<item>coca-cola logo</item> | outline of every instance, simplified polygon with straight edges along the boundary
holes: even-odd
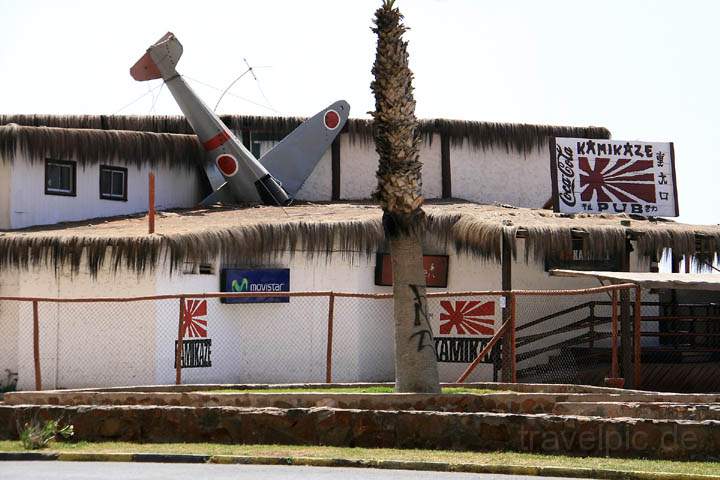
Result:
[[[561,173],[561,181],[560,181],[562,190],[559,196],[563,203],[571,207],[576,204],[575,189],[575,168],[572,149],[568,147],[561,147],[560,145],[556,145],[557,170]]]

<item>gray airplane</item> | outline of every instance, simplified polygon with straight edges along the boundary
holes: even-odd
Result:
[[[231,203],[243,201],[260,202],[270,205],[286,205],[290,203],[320,159],[347,121],[350,107],[346,101],[337,101],[303,123],[258,160],[243,145],[216,115],[195,94],[175,68],[183,52],[183,47],[172,32],[168,32],[146,52],[130,70],[131,76],[138,81],[162,78],[208,154],[205,170],[214,192],[202,201],[203,206],[215,203]]]

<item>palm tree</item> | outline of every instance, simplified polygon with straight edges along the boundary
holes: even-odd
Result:
[[[375,196],[383,208],[383,224],[392,259],[394,304],[396,392],[439,392],[439,381],[434,342],[427,312],[425,277],[423,266],[422,237],[426,219],[422,208],[423,198],[421,194],[421,163],[419,159],[420,134],[416,117],[412,83],[413,75],[408,65],[407,42],[401,38],[406,30],[401,12],[394,6],[395,0],[384,0],[382,6],[376,11],[373,30],[378,36],[376,56],[372,71],[375,80],[370,84],[376,103],[374,112],[373,135],[379,159],[378,186]]]

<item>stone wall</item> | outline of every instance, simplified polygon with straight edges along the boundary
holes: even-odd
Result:
[[[696,459],[717,457],[720,447],[720,421],[682,421],[631,419],[611,419],[541,414],[537,415],[360,410],[325,408],[274,408],[119,406],[18,406],[0,405],[0,440],[17,438],[17,424],[32,418],[59,418],[74,425],[76,441],[187,442],[317,445],[357,447],[406,448],[455,450],[508,450],[605,456],[628,456],[649,458]]]

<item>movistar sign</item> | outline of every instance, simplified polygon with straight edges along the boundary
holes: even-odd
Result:
[[[256,292],[260,293],[269,292],[282,292],[290,290],[289,269],[223,269],[221,280],[221,291],[238,293],[249,292]],[[246,298],[233,298],[223,299],[223,303],[285,303],[289,302],[289,297],[248,297]]]

